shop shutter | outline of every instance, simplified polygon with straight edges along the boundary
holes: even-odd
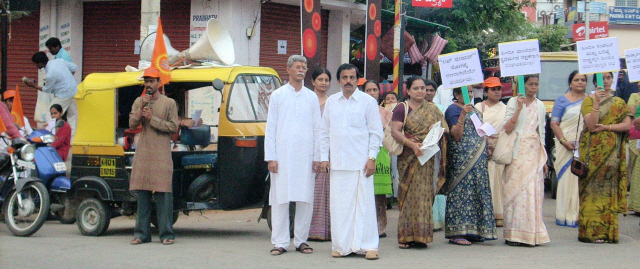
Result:
[[[260,53],[260,66],[271,67],[277,71],[282,81],[288,81],[288,75],[286,72],[286,62],[289,56],[296,54],[301,54],[301,34],[300,7],[296,6],[280,4],[270,2],[262,5],[261,12]],[[321,52],[322,66],[326,67],[327,53],[327,49],[328,21],[329,11],[323,10],[322,15],[321,42]],[[277,47],[278,40],[287,40],[287,54],[277,54]],[[332,70],[338,67],[331,67]]]
[[[134,54],[135,44],[135,40],[140,39],[141,4],[141,0],[134,0],[132,1],[112,1],[84,2],[84,16],[83,21],[84,25],[83,52],[83,79],[89,74],[97,72],[123,72],[126,65],[138,67],[139,55]]]
[[[161,0],[161,16],[164,34],[169,38],[172,45],[177,51],[183,51],[189,47],[190,37],[190,27],[191,5],[190,1],[176,0]]]
[[[39,12],[34,12],[29,15],[13,20],[10,28],[11,38],[8,42],[7,71],[7,90],[15,89],[15,85],[19,84],[24,115],[30,120],[32,127],[36,123],[33,119],[37,97],[37,93],[35,89],[23,85],[20,79],[25,76],[30,78],[37,79],[38,73],[36,68],[31,61],[33,54],[39,50]],[[2,37],[0,34],[0,41]]]

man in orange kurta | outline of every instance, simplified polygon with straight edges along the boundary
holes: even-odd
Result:
[[[137,215],[134,233],[135,238],[130,244],[135,245],[151,242],[150,222],[151,212],[151,196],[153,195],[156,202],[160,241],[166,245],[173,244],[175,237],[172,227],[173,221],[173,208],[172,185],[173,164],[171,156],[171,140],[170,135],[178,131],[178,109],[174,100],[165,96],[158,91],[160,84],[160,70],[149,68],[144,71],[144,85],[147,94],[136,99],[133,105],[129,120],[130,128],[136,128],[142,123],[141,137],[138,142],[133,162],[130,183],[130,190],[137,192]]]

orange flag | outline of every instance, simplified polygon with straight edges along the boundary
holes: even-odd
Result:
[[[164,36],[161,21],[159,17],[158,21],[158,25],[155,42],[153,54],[152,53],[151,67],[157,68],[160,72],[161,86],[169,82],[171,78],[170,69],[166,48],[164,40]]]
[[[14,123],[18,124],[21,128],[25,126],[23,110],[19,91],[19,87],[20,86],[16,85],[15,94],[15,96],[13,100],[13,104],[11,112],[12,120],[13,118]]]

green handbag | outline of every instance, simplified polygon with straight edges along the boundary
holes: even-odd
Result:
[[[388,195],[392,194],[391,170],[390,165],[390,156],[388,151],[384,147],[380,147],[380,151],[377,156],[376,161],[376,169],[374,175],[374,183],[375,195]]]

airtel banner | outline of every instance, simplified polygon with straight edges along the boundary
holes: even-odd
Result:
[[[452,1],[454,0],[412,0],[412,6],[417,7],[422,7],[441,8],[452,8]]]
[[[595,39],[608,37],[608,22],[603,21],[601,22],[590,22],[589,29],[590,27],[589,34],[589,39]],[[579,24],[573,24],[573,40],[578,41],[585,40],[585,32],[586,28],[584,22]]]

